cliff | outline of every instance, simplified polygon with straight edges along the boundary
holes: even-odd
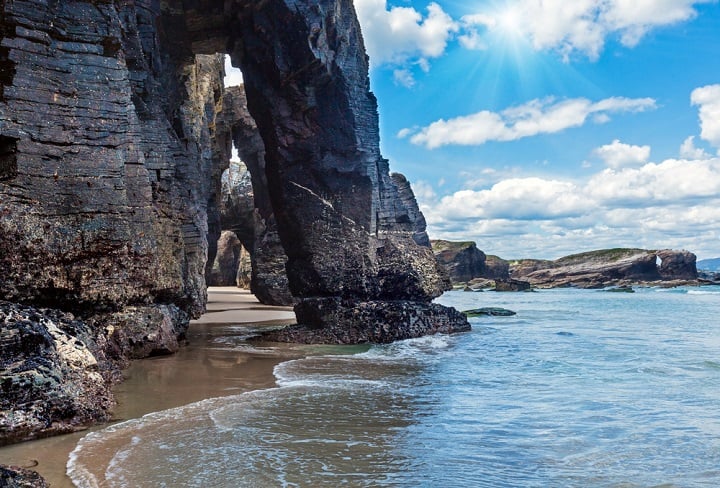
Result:
[[[65,333],[90,335],[86,347],[92,357],[104,354],[115,362],[177,350],[190,318],[199,316],[205,308],[207,263],[214,260],[221,230],[220,207],[221,173],[228,164],[231,140],[257,154],[257,164],[246,161],[252,174],[254,204],[266,226],[256,250],[283,249],[289,291],[298,302],[295,313],[301,325],[276,339],[332,342],[349,329],[342,341],[386,340],[470,329],[467,321],[453,310],[430,303],[451,285],[429,248],[423,246],[421,213],[411,206],[411,190],[394,182],[379,149],[377,102],[369,90],[368,61],[351,0],[233,2],[218,0],[160,2],[156,0],[58,1],[0,0],[0,270],[0,293],[9,311],[18,304],[38,307],[36,322],[47,329],[58,313],[67,313],[83,324]],[[222,87],[222,58],[215,53],[228,53],[244,73],[247,109],[257,130],[254,136],[242,132],[252,123],[236,114]],[[62,416],[71,410],[57,409],[42,418],[50,434],[56,418],[73,428],[102,414]],[[38,331],[48,347],[27,349],[34,362],[42,361],[59,342]],[[41,404],[39,395],[20,406],[13,389],[2,392],[12,409]],[[4,439],[19,439],[25,431],[21,421],[2,433]],[[2,381],[22,384],[22,375],[4,367]],[[16,353],[3,338],[1,360],[14,362]],[[253,136],[253,148],[242,141]]]
[[[599,288],[620,284],[643,283],[656,283],[667,284],[694,283],[698,278],[695,255],[687,251],[661,250],[657,251],[638,249],[607,249],[567,256],[553,261],[539,260],[519,260],[510,262],[511,278],[527,281],[538,287],[556,287],[575,286],[583,288]]]
[[[483,277],[486,269],[486,257],[485,253],[478,249],[475,242],[454,242],[443,240],[434,240],[432,243],[432,248],[438,261],[446,268],[453,283],[464,283],[476,278]]]
[[[573,286],[584,288],[600,288],[619,284],[656,283],[665,286],[699,283],[695,255],[687,251],[628,249],[607,249],[571,255],[554,260],[524,259],[508,261],[496,256],[488,255],[479,250],[474,242],[458,242],[439,240],[432,242],[432,248],[438,260],[447,270],[454,285],[468,285],[472,288],[493,287],[498,290],[523,290],[525,284],[546,288]]]

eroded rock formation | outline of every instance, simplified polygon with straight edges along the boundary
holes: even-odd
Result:
[[[86,324],[65,313],[49,310],[42,310],[0,301],[0,445],[19,440],[73,431],[85,425],[109,418],[108,409],[114,404],[108,387],[116,377],[111,363],[106,357],[103,343],[98,345],[95,332]]]
[[[420,216],[409,204],[409,188],[399,188],[389,175],[388,163],[379,152],[377,103],[369,90],[368,63],[351,0],[321,0],[317,2],[222,0],[163,2],[155,0],[115,1],[0,0],[0,270],[0,296],[13,302],[48,306],[77,314],[119,359],[171,352],[177,348],[189,319],[203,313],[206,297],[205,272],[221,230],[219,215],[220,176],[229,158],[230,140],[242,140],[234,120],[225,120],[221,58],[214,53],[227,52],[244,73],[248,107],[266,153],[253,176],[255,205],[266,198],[273,216],[262,215],[265,227],[260,250],[280,243],[286,254],[289,288],[300,301],[296,314],[317,341],[330,341],[344,328],[381,326],[388,334],[358,331],[355,340],[379,340],[469,329],[467,321],[452,310],[429,303],[450,285],[424,241]]]
[[[638,249],[607,249],[567,256],[554,261],[538,260],[524,260],[511,263],[511,276],[515,279],[525,280],[538,287],[554,287],[575,286],[583,288],[600,288],[620,284],[643,283],[655,283],[667,286],[685,283],[695,283],[698,276],[695,264],[696,260],[695,255],[687,251],[661,250],[657,251]]]
[[[223,181],[222,192],[221,219],[223,228],[234,231],[251,255],[252,265],[251,290],[261,303],[272,305],[294,305],[298,300],[292,296],[287,278],[286,267],[287,257],[281,243],[269,195],[267,179],[265,175],[265,146],[256,124],[248,109],[244,86],[228,87],[225,94],[224,105],[225,119],[231,121],[233,140],[243,163],[231,162]]]
[[[220,238],[217,243],[217,253],[210,274],[208,282],[208,286],[236,286],[242,248],[242,244],[233,231],[223,231]]]
[[[475,242],[455,242],[443,240],[437,240],[432,242],[432,248],[439,262],[445,266],[453,283],[464,283],[476,278],[484,277],[486,268],[485,264],[486,260],[486,254],[478,249]]]

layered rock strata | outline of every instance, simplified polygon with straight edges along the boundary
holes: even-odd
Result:
[[[657,251],[638,249],[608,249],[567,256],[554,261],[536,260],[522,260],[511,263],[511,278],[527,281],[537,287],[559,287],[574,286],[584,288],[600,288],[616,285],[639,283],[659,284],[665,286],[684,284],[697,284],[696,256],[688,251],[663,250]]]
[[[430,301],[450,286],[429,249],[417,245],[413,238],[416,228],[389,175],[388,162],[380,156],[376,100],[369,90],[367,60],[352,3],[345,0],[326,0],[309,4],[288,1],[266,2],[256,9],[239,13],[243,42],[235,42],[229,50],[234,62],[242,68],[249,107],[265,145],[265,174],[280,240],[288,258],[286,266],[291,293],[303,301],[297,307],[299,321],[312,316],[312,323],[304,324],[315,330],[331,329],[366,303],[387,303],[387,318],[381,305],[374,307],[377,320],[393,325],[398,316],[391,311],[396,301],[408,301],[418,310],[430,310]],[[305,314],[305,310],[315,308],[321,310],[326,303],[337,304],[338,314]],[[468,323],[453,316],[451,329],[464,330]]]
[[[223,178],[222,190],[221,221],[224,229],[234,231],[246,249],[250,252],[252,269],[251,290],[261,303],[269,305],[294,305],[298,300],[291,294],[285,268],[287,257],[281,243],[269,195],[267,179],[265,175],[265,146],[256,124],[247,107],[247,100],[243,86],[237,86],[226,89],[224,101],[225,120],[230,120],[233,140],[243,163],[232,162]]]

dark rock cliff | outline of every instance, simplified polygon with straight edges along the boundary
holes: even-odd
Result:
[[[232,139],[244,147],[242,129],[227,109],[222,86],[222,58],[214,54],[227,52],[244,73],[248,108],[262,141],[264,156],[249,164],[253,177],[254,199],[265,226],[255,250],[284,248],[289,288],[299,301],[296,312],[309,338],[331,342],[342,329],[354,330],[344,341],[382,340],[469,329],[467,321],[450,309],[429,303],[450,286],[446,276],[422,241],[420,214],[412,207],[409,189],[396,185],[379,150],[377,102],[369,89],[367,57],[351,0],[293,1],[200,0],[171,2],[153,0],[117,1],[0,0],[0,270],[0,297],[8,301],[60,309],[80,317],[105,351],[118,360],[176,351],[190,319],[204,312],[206,263],[214,259],[220,230],[220,176],[227,163]],[[302,326],[277,339],[300,338]],[[384,329],[379,335],[363,328]],[[0,352],[12,358],[12,348]]]
[[[478,249],[475,242],[455,242],[443,240],[436,240],[432,242],[432,248],[439,262],[445,266],[453,283],[464,283],[476,278],[485,277],[486,265],[486,257],[485,253]]]
[[[236,86],[227,89],[224,100],[225,119],[231,121],[232,138],[244,163],[232,163],[228,171],[228,179],[223,181],[221,213],[221,222],[224,229],[234,231],[250,254],[252,267],[251,290],[261,303],[272,305],[294,305],[298,300],[291,295],[286,272],[287,257],[280,241],[265,174],[265,146],[256,124],[248,109],[244,87]]]

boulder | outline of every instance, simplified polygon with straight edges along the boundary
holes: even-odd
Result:
[[[663,280],[697,280],[698,274],[696,263],[696,255],[688,251],[660,250],[655,253],[659,262],[658,267],[659,274]]]
[[[0,301],[0,413],[0,445],[50,435],[75,431],[97,421],[109,420],[109,410],[114,404],[110,389],[111,383],[119,378],[114,364],[106,359],[103,346],[96,341],[91,327],[71,315],[55,310],[34,308]]]
[[[0,486],[7,488],[46,488],[49,486],[41,476],[35,471],[14,466],[10,466],[0,465]]]
[[[502,292],[532,291],[532,286],[529,282],[520,280],[510,279],[505,280],[495,280],[495,291]]]
[[[495,307],[485,307],[481,308],[468,310],[461,312],[470,318],[472,317],[491,316],[512,316],[516,315],[516,312],[507,309]]]

